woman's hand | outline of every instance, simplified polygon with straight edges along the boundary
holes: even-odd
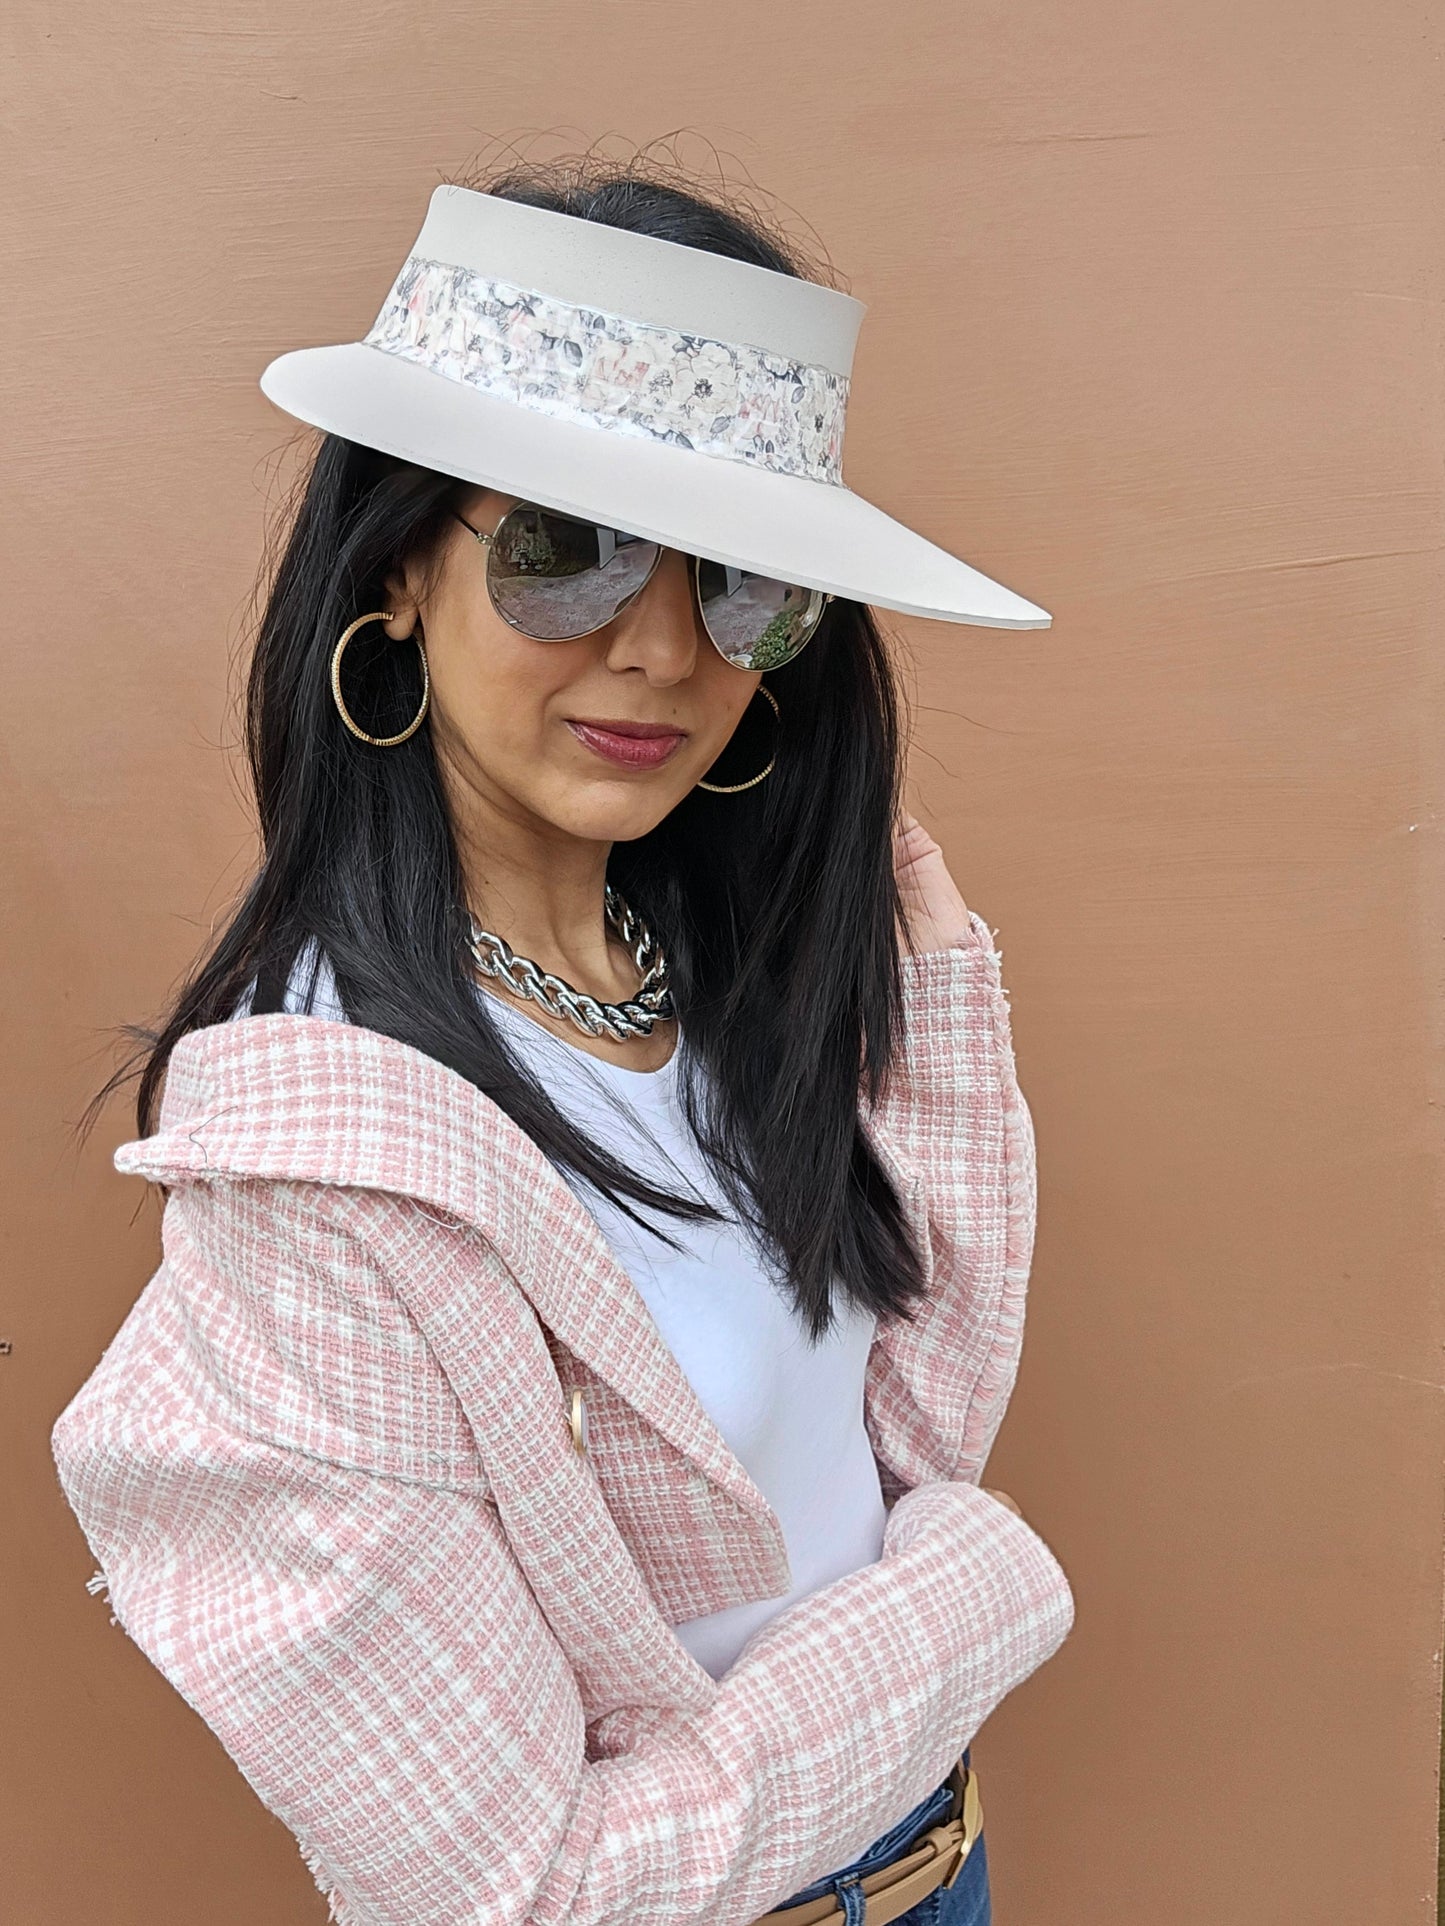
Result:
[[[998,1489],[981,1487],[989,1495],[1000,1501],[1021,1518],[1024,1517],[1018,1504],[1009,1495]]]
[[[979,1485],[963,1478],[954,1480],[928,1480],[903,1492],[888,1512],[883,1545],[886,1557],[909,1549],[944,1516],[951,1517],[960,1505],[967,1512],[980,1494],[1001,1505],[1027,1524],[1021,1509],[1015,1500],[1003,1491]]]
[[[895,830],[893,846],[895,872],[902,902],[911,923],[913,953],[945,949],[970,934],[968,909],[948,870],[941,847],[914,817],[904,812]],[[906,933],[899,927],[899,945],[906,955],[910,947]]]

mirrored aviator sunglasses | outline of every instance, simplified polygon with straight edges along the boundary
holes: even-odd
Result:
[[[616,618],[647,587],[663,551],[661,544],[523,501],[514,505],[489,534],[476,528],[455,510],[451,511],[485,549],[487,591],[500,617],[519,633],[538,641],[579,639],[600,629]],[[706,631],[721,655],[737,668],[760,671],[776,668],[795,658],[813,636],[832,595],[700,558],[688,557],[695,598]]]

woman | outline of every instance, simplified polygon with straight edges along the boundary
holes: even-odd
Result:
[[[1033,1228],[1033,1150],[992,943],[924,830],[902,812],[897,692],[869,602],[957,622],[1042,627],[1046,613],[905,529],[842,485],[839,449],[859,304],[813,281],[757,226],[683,189],[629,172],[442,187],[367,339],[281,355],[262,377],[269,396],[325,433],[268,597],[250,681],[249,742],[265,852],[254,884],[148,1049],[135,1140],[114,1161],[164,1187],[162,1265],[52,1434],[57,1466],[121,1625],[214,1730],[261,1798],[287,1823],[342,1926],[658,1922],[658,1926],[988,1921],[987,1869],[968,1743],[994,1705],[1059,1647],[1074,1615],[1066,1575],[1011,1500],[978,1484],[1016,1373]]]

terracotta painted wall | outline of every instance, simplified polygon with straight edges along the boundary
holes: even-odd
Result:
[[[156,1210],[108,1161],[132,1120],[117,1106],[78,1155],[69,1129],[110,1067],[114,1025],[148,1019],[246,873],[253,847],[235,759],[237,658],[266,509],[288,474],[290,431],[255,386],[269,355],[368,326],[436,184],[501,138],[552,152],[619,129],[628,140],[695,128],[810,222],[867,303],[848,453],[849,481],[1055,612],[1042,636],[899,624],[917,699],[916,798],[1002,946],[1041,1159],[1041,1224],[1023,1370],[987,1479],[1013,1492],[1071,1572],[1079,1616],[1064,1652],[1002,1708],[978,1738],[1000,1926],[1395,1926],[1434,1918],[1442,1538],[1442,1313],[1438,1286],[1442,403],[1441,15],[1414,0],[1321,5],[808,4],[444,0],[47,7],[19,0],[5,14],[3,602],[5,1303],[5,1881],[17,1923],[296,1925],[324,1916],[298,1855],[203,1728],[83,1589],[92,1564],[53,1479],[45,1435],[155,1264]]]

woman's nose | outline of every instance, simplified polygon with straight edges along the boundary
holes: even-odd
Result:
[[[695,667],[698,642],[696,608],[693,594],[690,558],[678,550],[663,550],[646,588],[615,620],[607,633],[607,663],[615,670],[641,666],[653,681],[668,682],[686,678]]]

